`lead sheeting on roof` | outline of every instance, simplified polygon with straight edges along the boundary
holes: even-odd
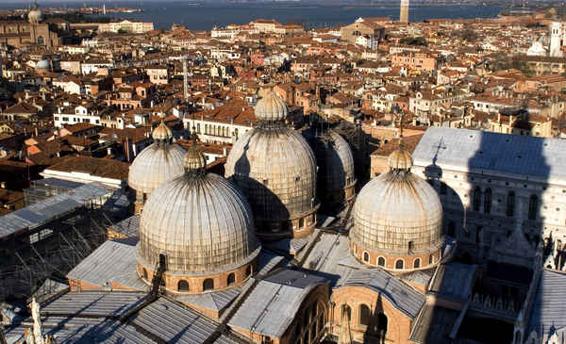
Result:
[[[67,274],[68,279],[85,281],[92,284],[104,287],[106,283],[115,282],[123,286],[136,290],[147,290],[147,285],[140,280],[136,273],[136,241],[106,241],[91,254]]]
[[[35,228],[47,223],[51,220],[69,213],[90,202],[110,195],[111,191],[100,183],[90,183],[61,194],[48,198],[22,209],[17,210],[0,218],[0,238],[8,236],[22,230],[31,229]]]
[[[245,342],[231,332],[223,331],[220,324],[193,310],[165,297],[161,297],[145,306],[131,316],[127,322],[121,322],[120,317],[144,300],[146,293],[132,292],[83,291],[66,293],[41,308],[44,332],[53,335],[58,343],[155,343],[156,338],[161,342],[199,344],[208,342],[225,344]],[[9,341],[21,339],[24,329],[22,325],[7,331],[6,336]],[[31,320],[26,322],[26,326],[30,326]]]
[[[426,132],[413,153],[414,166],[425,167],[430,166],[434,163],[441,168],[460,171],[470,171],[478,173],[487,172],[491,174],[501,174],[522,179],[538,179],[544,182],[554,179],[563,181],[566,177],[566,160],[563,155],[566,150],[566,141],[561,139],[547,139],[525,136],[501,134],[475,130],[447,128],[434,128],[430,127]]]
[[[325,279],[298,271],[283,269],[276,273],[259,282],[229,322],[229,325],[250,330],[255,333],[273,337],[281,337],[285,332],[290,324],[294,319],[297,312],[301,304],[312,290],[319,285],[326,283]]]
[[[354,271],[344,283],[345,286],[350,285],[357,285],[369,288],[374,289],[387,299],[397,308],[413,318],[415,318],[423,305],[425,301],[425,296],[399,280],[395,277],[380,269],[373,269],[371,270],[364,270]]]

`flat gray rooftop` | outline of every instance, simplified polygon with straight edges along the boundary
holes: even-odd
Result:
[[[520,179],[531,179],[543,182],[552,181],[565,183],[566,177],[566,140],[560,139],[548,139],[526,136],[503,134],[475,130],[431,127],[426,132],[414,151],[413,156],[415,166],[428,167],[435,165],[441,169],[461,171],[471,171],[477,173],[485,173],[508,176]]]
[[[92,201],[112,194],[113,191],[99,183],[90,183],[78,187],[69,191],[46,199],[29,206],[0,217],[0,239],[24,230],[33,229],[48,223],[57,218],[70,213]]]
[[[247,343],[243,339],[228,331],[224,331],[220,324],[193,310],[167,297],[161,297],[137,311],[129,317],[127,322],[121,322],[119,318],[141,302],[146,294],[141,292],[93,291],[69,292],[44,305],[41,310],[44,332],[54,336],[57,343],[155,343],[157,339],[161,342],[168,342],[194,344],[209,343]],[[29,319],[21,326],[9,329],[6,333],[8,342],[14,342],[22,338],[25,328],[32,324]]]

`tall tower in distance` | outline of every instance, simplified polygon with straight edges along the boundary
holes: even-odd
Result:
[[[562,57],[563,55],[561,48],[562,47],[563,25],[559,22],[553,22],[550,27],[550,36],[549,57]]]
[[[400,23],[407,24],[409,23],[409,0],[401,0],[400,3]]]

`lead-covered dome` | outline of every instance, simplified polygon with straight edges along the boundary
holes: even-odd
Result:
[[[261,230],[259,234],[265,237],[269,236],[288,235],[293,231],[293,235],[310,234],[314,221],[314,213],[317,207],[316,196],[316,163],[314,155],[305,139],[299,133],[287,128],[256,128],[248,132],[237,141],[229,154],[225,168],[227,177],[231,178],[245,194],[252,207],[256,223]]]
[[[138,260],[140,267],[144,269],[141,276],[147,276],[147,271],[154,269],[159,260],[159,255],[164,255],[166,263],[166,287],[170,290],[178,290],[178,286],[182,285],[181,291],[198,292],[226,287],[234,283],[242,282],[249,274],[260,249],[255,236],[251,209],[245,198],[238,189],[221,176],[203,171],[205,166],[197,164],[194,158],[197,154],[192,146],[186,158],[186,171],[183,175],[165,183],[154,191],[147,201],[141,216],[140,225]],[[234,273],[232,282],[223,275]],[[208,288],[204,285],[205,279],[209,279],[211,283]],[[199,161],[205,161],[201,154]],[[188,284],[187,289],[181,281]]]
[[[225,167],[226,175],[243,191],[251,205],[259,235],[265,239],[277,239],[290,236],[301,237],[312,233],[315,223],[315,214],[318,204],[316,197],[316,162],[314,154],[306,141],[299,133],[288,127],[281,121],[262,121],[258,126],[245,134],[236,142],[228,156]],[[274,110],[272,118],[281,118],[286,116],[286,106],[278,96],[271,92],[265,98],[272,97],[274,102],[283,104],[284,110]],[[263,107],[258,103],[255,110],[257,117],[265,116]]]
[[[332,212],[338,210],[354,198],[356,180],[354,170],[354,160],[351,148],[348,143],[342,136],[332,129],[321,129],[320,132],[314,128],[304,132],[304,136],[306,137],[314,151],[318,167],[317,180],[317,194],[321,200],[324,209]]]
[[[354,224],[350,237],[353,253],[360,260],[369,265],[377,265],[389,269],[402,270],[424,268],[438,261],[442,242],[442,206],[436,191],[423,179],[411,173],[410,169],[412,160],[410,154],[402,149],[392,153],[389,159],[390,171],[373,179],[362,189],[357,198],[353,211]]]
[[[138,192],[145,194],[149,194],[163,183],[181,175],[184,173],[183,161],[186,151],[178,145],[170,142],[171,138],[170,131],[162,122],[153,132],[154,143],[142,150],[134,160],[129,170],[128,181],[129,186]]]

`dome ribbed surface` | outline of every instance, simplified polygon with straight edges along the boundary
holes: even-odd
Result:
[[[347,185],[351,185],[355,181],[354,168],[354,161],[352,152],[348,143],[341,135],[332,130],[327,130],[319,137],[315,139],[315,153],[319,166],[318,181],[320,187],[328,191],[334,191],[339,192],[343,190]]]
[[[265,221],[285,221],[311,211],[315,208],[316,186],[316,162],[313,152],[304,138],[292,129],[282,126],[275,128],[256,128],[248,132],[239,139],[231,150],[225,166],[226,176],[231,178],[245,194],[252,207],[255,219]]]
[[[257,103],[255,107],[255,115],[258,120],[263,121],[281,121],[288,117],[288,109],[283,99],[270,89],[262,91],[262,96]]]
[[[377,177],[364,186],[357,198],[353,212],[354,227],[351,232],[350,237],[352,242],[365,249],[398,254],[406,254],[409,242],[412,242],[413,252],[432,252],[438,249],[441,243],[442,215],[442,206],[435,190],[424,180],[407,171],[391,171]]]
[[[184,174],[184,162],[185,150],[177,144],[159,143],[153,143],[142,151],[135,159],[129,169],[128,182],[130,187],[139,192],[150,193],[163,183]]]
[[[392,169],[408,170],[413,166],[413,162],[412,155],[407,151],[403,149],[397,149],[389,155],[388,160],[388,164],[391,170]]]
[[[194,145],[187,150],[184,160],[184,166],[186,171],[190,171],[203,170],[206,166],[206,160],[199,148]]]
[[[241,266],[257,256],[259,245],[255,237],[251,210],[243,195],[230,183],[221,176],[213,174],[195,175],[186,174],[166,183],[154,191],[147,201],[141,216],[140,229],[139,255],[143,262],[153,267],[157,262],[160,253],[166,255],[168,273],[189,274],[209,273]]]
[[[163,121],[153,130],[152,134],[152,138],[157,141],[159,140],[162,141],[166,141],[171,140],[173,136],[171,130]]]

